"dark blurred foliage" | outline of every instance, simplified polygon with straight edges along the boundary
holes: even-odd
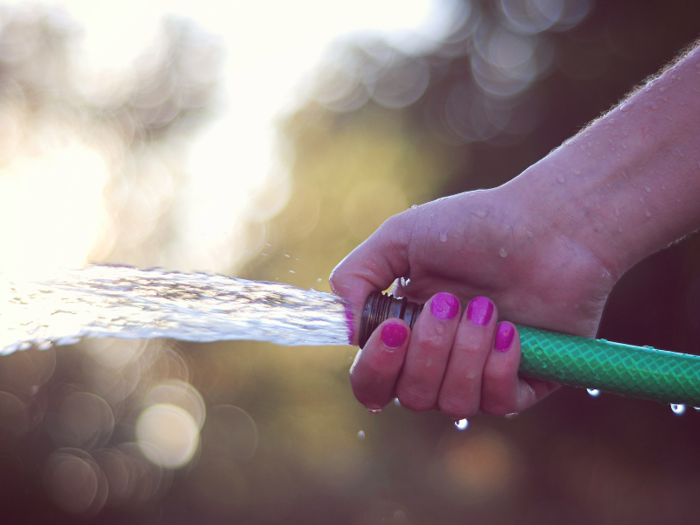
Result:
[[[372,416],[353,400],[346,375],[353,348],[281,348],[259,343],[176,344],[157,342],[130,350],[136,356],[113,377],[102,370],[105,358],[81,347],[19,353],[1,359],[0,384],[0,500],[7,523],[69,522],[122,523],[406,523],[475,524],[694,523],[700,479],[700,415],[693,410],[679,418],[666,406],[607,395],[592,399],[583,390],[565,389],[513,420],[476,416],[461,433],[440,413],[415,414],[394,405]],[[265,225],[269,243],[242,271],[246,277],[327,289],[326,279],[335,264],[388,217],[413,205],[460,191],[496,186],[515,176],[610,107],[646,77],[655,73],[700,35],[700,3],[688,2],[615,1],[559,3],[586,8],[586,17],[555,23],[515,11],[517,5],[553,5],[557,2],[472,2],[457,22],[452,38],[425,56],[407,55],[383,42],[365,40],[340,48],[336,67],[320,72],[318,97],[285,120],[281,128],[294,153],[291,199],[280,215]],[[169,140],[212,107],[215,77],[197,68],[217,54],[188,46],[190,25],[171,22],[164,51],[140,70],[132,87],[101,100],[83,101],[62,78],[74,29],[43,14],[31,20],[14,20],[9,13],[0,33],[0,80],[8,93],[20,93],[34,111],[56,101],[122,131],[125,143]],[[700,241],[694,236],[643,262],[620,281],[606,309],[599,336],[613,340],[695,353],[700,341]],[[149,464],[133,445],[133,423],[152,387],[166,382],[181,393],[194,385],[208,406],[199,449],[192,463],[176,471]],[[81,434],[65,418],[91,410],[98,414]],[[525,55],[497,54],[499,41],[509,50],[528,49]],[[514,7],[507,21],[499,4]],[[486,41],[494,42],[490,52],[479,48]],[[19,38],[21,55],[10,53]]]

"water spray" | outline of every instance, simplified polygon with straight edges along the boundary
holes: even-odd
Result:
[[[634,398],[646,399],[668,404],[700,406],[700,356],[667,351],[569,335],[516,325],[520,334],[522,354],[519,371],[523,376],[550,381],[564,385],[592,389]],[[367,299],[362,314],[360,333],[360,345],[364,346],[372,332],[387,318],[397,317],[405,320],[412,328],[422,309],[422,305],[374,291]]]

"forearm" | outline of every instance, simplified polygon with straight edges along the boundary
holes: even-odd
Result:
[[[589,249],[616,278],[640,260],[700,227],[700,53],[697,48],[645,87],[515,179],[503,188],[513,192],[542,219],[540,227],[551,227]]]

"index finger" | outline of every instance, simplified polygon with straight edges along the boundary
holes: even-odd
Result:
[[[366,299],[371,292],[386,290],[396,278],[409,276],[409,269],[407,253],[409,232],[402,213],[389,219],[371,236],[347,256],[333,271],[330,278],[330,285],[334,293],[348,302],[353,320],[353,327],[351,344],[357,344],[362,310]]]

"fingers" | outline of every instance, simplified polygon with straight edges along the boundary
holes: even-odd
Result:
[[[482,400],[482,378],[487,360],[493,346],[495,329],[497,325],[498,313],[494,303],[485,297],[476,297],[469,304],[459,326],[439,396],[438,408],[451,417],[460,419],[471,416],[479,412]]]
[[[460,317],[460,303],[456,297],[448,293],[438,293],[429,300],[415,324],[402,371],[396,386],[396,394],[403,407],[418,411],[430,410],[435,407],[447,365]]]
[[[432,297],[425,306],[412,331],[404,321],[397,319],[388,319],[373,333],[365,347],[358,354],[350,372],[353,390],[358,400],[370,409],[380,409],[397,396],[402,406],[415,411],[438,409],[454,419],[468,418],[480,412],[501,416],[515,414],[531,406],[558,387],[552,383],[519,377],[518,373],[521,351],[520,340],[517,328],[509,322],[498,322],[498,312],[494,303],[485,297],[474,297],[461,317],[459,300],[449,293],[439,293]]]
[[[380,409],[390,402],[395,396],[395,385],[403,366],[409,339],[410,329],[405,321],[398,319],[389,319],[380,325],[371,336],[364,348],[359,351],[350,371],[351,385],[356,398],[370,410]]]

